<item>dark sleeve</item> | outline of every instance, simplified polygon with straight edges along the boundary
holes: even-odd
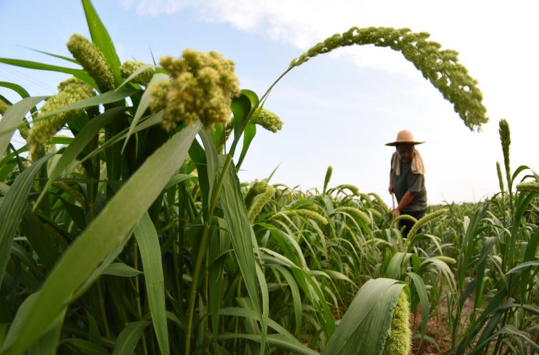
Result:
[[[410,174],[408,177],[408,187],[409,185],[408,191],[416,193],[421,192],[423,188],[424,184],[424,176],[419,174]]]

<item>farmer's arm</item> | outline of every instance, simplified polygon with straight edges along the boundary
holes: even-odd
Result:
[[[397,216],[401,214],[399,213],[412,202],[414,198],[416,193],[415,192],[407,191],[402,198],[398,205],[393,214],[395,215],[395,211],[398,213]]]

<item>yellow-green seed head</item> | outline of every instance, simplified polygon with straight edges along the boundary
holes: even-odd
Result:
[[[315,221],[323,225],[327,225],[328,221],[325,217],[318,213],[310,210],[302,209],[297,209],[295,210],[291,210],[280,212],[279,214],[275,215],[275,217],[279,217],[279,215],[290,216],[298,216],[310,219]]]
[[[268,187],[266,191],[256,196],[253,202],[251,207],[248,212],[248,217],[250,222],[253,223],[264,207],[273,197],[275,195],[276,189],[273,187],[268,185]]]
[[[378,194],[374,193],[369,193],[370,196],[374,197],[380,207],[387,213],[389,212],[389,208],[383,200]]]
[[[425,225],[432,220],[439,217],[444,215],[447,213],[447,209],[440,209],[436,211],[428,214],[427,214],[417,221],[410,230],[407,236],[407,239],[405,245],[405,250],[407,250],[410,243],[410,242],[420,228]]]
[[[539,182],[525,182],[523,183],[517,184],[517,190],[521,192],[535,193],[539,193]]]
[[[4,100],[0,98],[0,115],[2,115],[6,112],[9,107],[9,106]]]
[[[215,52],[203,53],[188,49],[183,52],[183,57],[177,59],[170,57],[162,57],[160,63],[171,75],[171,80],[167,82],[162,82],[151,85],[152,97],[150,105],[153,111],[164,110],[162,124],[165,129],[172,130],[180,123],[190,124],[199,119],[201,120],[205,127],[211,128],[215,123],[228,123],[231,118],[231,99],[240,93],[238,80],[234,72],[234,61],[224,59],[221,55]]]
[[[388,47],[396,51],[400,51],[408,61],[412,62],[417,69],[421,71],[424,77],[431,82],[454,107],[455,112],[457,112],[467,127],[480,129],[482,124],[487,122],[486,109],[482,103],[482,94],[477,86],[477,82],[470,77],[465,67],[458,63],[457,52],[450,50],[440,50],[441,46],[437,42],[428,41],[429,34],[424,32],[418,33],[413,33],[408,29],[399,29],[380,27],[359,28],[353,27],[345,33],[333,35],[324,41],[315,45],[299,57],[290,63],[290,67],[299,66],[317,55],[329,52],[336,48],[353,45],[367,45],[372,44],[379,47]]]
[[[18,126],[19,130],[21,137],[22,137],[26,140],[28,140],[28,137],[30,129],[27,121],[25,120]]]
[[[281,119],[274,113],[264,108],[262,108],[257,119],[256,123],[268,130],[274,133],[282,129],[283,123]]]
[[[120,70],[121,74],[124,79],[126,79],[137,71],[141,67],[146,64],[142,62],[134,61],[127,61],[122,64]],[[155,72],[150,68],[146,68],[141,72],[133,78],[132,77],[131,82],[137,83],[146,86],[151,80]]]
[[[73,197],[75,201],[76,201],[82,206],[84,206],[84,198],[82,194],[77,190],[64,182],[60,181],[55,181],[52,185],[64,191]]]
[[[390,333],[386,342],[384,351],[384,355],[408,355],[411,351],[411,332],[409,323],[410,313],[410,308],[407,293],[403,290],[400,294],[395,308],[393,312],[393,315]]]
[[[261,181],[255,180],[249,189],[247,193],[245,198],[245,202],[247,209],[250,209],[251,205],[253,202],[254,198],[258,195],[263,193],[266,192],[269,186],[267,182],[268,181],[263,180]]]
[[[324,182],[323,193],[325,194],[331,178],[333,169],[332,166],[328,166],[325,177]]]
[[[369,225],[372,222],[369,216],[364,212],[357,208],[353,207],[343,206],[345,207],[340,207],[335,210],[347,213],[353,216],[358,218],[364,222]]]
[[[81,64],[84,69],[95,81],[100,91],[105,92],[115,89],[113,73],[102,51],[94,44],[84,37],[78,34],[73,34],[67,44],[69,50],[77,61]]]
[[[58,94],[51,96],[43,106],[28,134],[28,140],[30,152],[33,156],[39,148],[47,144],[57,131],[73,118],[83,111],[79,109],[59,113],[51,117],[43,118],[53,112],[81,100],[89,98],[95,95],[92,87],[78,79],[73,77],[62,82],[58,86],[59,90]]]
[[[504,118],[499,121],[499,133],[504,159],[504,164],[506,173],[507,181],[511,181],[510,156],[510,146],[511,142],[510,131],[508,123]]]
[[[370,208],[369,211],[373,217],[378,218],[382,218],[382,214],[377,210],[373,208]]]
[[[360,196],[360,192],[358,188],[355,186],[348,184],[344,184],[337,186],[337,189],[343,190],[346,189],[350,190],[355,196]]]

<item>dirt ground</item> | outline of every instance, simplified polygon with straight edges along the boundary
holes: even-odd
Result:
[[[444,299],[436,310],[432,310],[427,325],[427,335],[432,338],[438,343],[439,349],[433,344],[424,340],[419,349],[420,339],[414,339],[413,341],[412,354],[419,355],[426,355],[443,354],[451,349],[451,331],[447,317],[447,305]],[[466,328],[468,318],[473,310],[473,301],[470,299],[465,303],[461,319],[461,329]],[[418,310],[414,323],[414,315],[411,315],[410,322],[413,323],[413,334],[421,334],[421,314]]]

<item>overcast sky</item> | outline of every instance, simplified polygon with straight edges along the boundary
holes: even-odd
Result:
[[[306,189],[322,186],[327,166],[334,166],[332,185],[347,183],[356,185],[364,192],[377,192],[390,204],[391,200],[387,191],[390,156],[394,150],[383,145],[395,139],[398,131],[404,128],[412,131],[416,139],[428,142],[418,147],[427,167],[426,180],[430,203],[477,201],[498,191],[496,161],[503,161],[498,134],[498,122],[502,117],[508,120],[512,134],[511,163],[513,171],[521,164],[539,170],[538,142],[539,120],[536,107],[539,77],[537,43],[539,4],[535,1],[453,1],[449,3],[432,1],[377,1],[343,0],[336,1],[266,0],[94,0],[94,5],[110,33],[122,61],[135,59],[152,63],[152,56],[170,55],[179,56],[186,47],[204,51],[215,50],[236,62],[236,71],[242,87],[254,90],[260,96],[287,67],[289,62],[311,46],[337,32],[344,32],[353,26],[364,27],[373,26],[406,27],[415,32],[426,32],[445,49],[458,50],[460,62],[479,83],[490,120],[479,133],[470,131],[436,89],[398,52],[369,46],[342,49],[316,58],[293,70],[275,87],[265,106],[279,115],[285,123],[283,130],[275,135],[260,128],[239,177],[245,181],[265,178],[279,165],[272,181]],[[62,61],[33,52],[27,47],[69,56],[65,44],[72,33],[88,35],[81,3],[74,1],[0,0],[0,57],[25,59],[64,65]],[[56,84],[65,77],[0,65],[0,81],[12,81],[24,86],[34,95],[54,95]],[[1,88],[0,95],[12,95]]]

